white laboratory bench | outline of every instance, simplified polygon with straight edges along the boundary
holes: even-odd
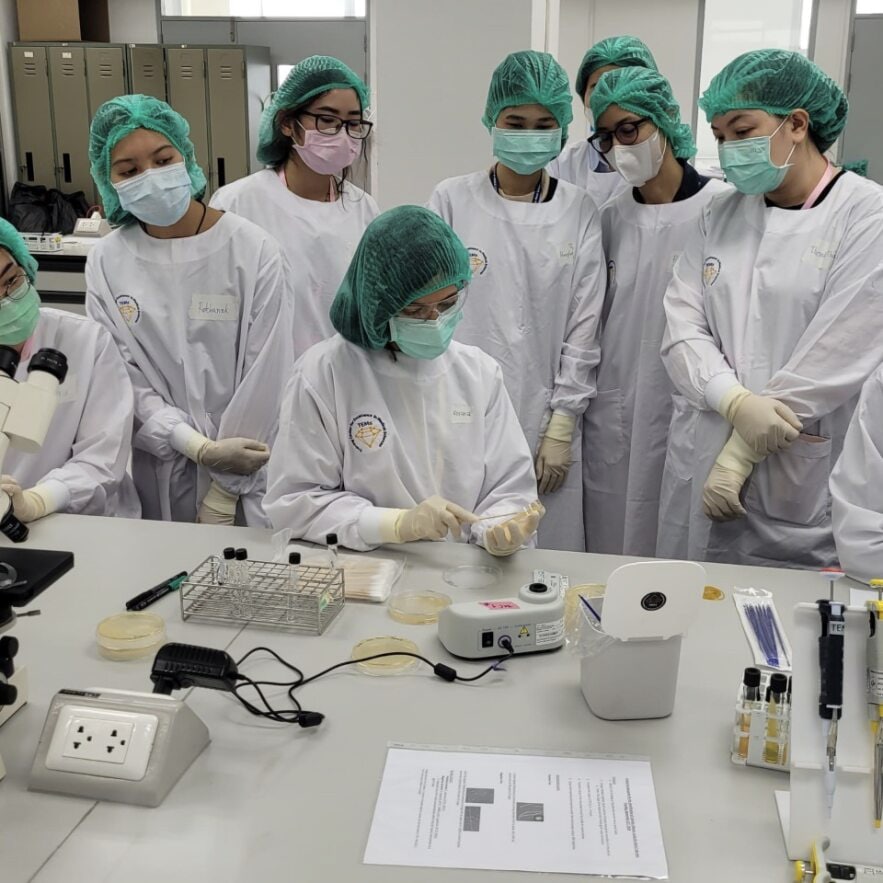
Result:
[[[0,729],[0,749],[9,773],[0,784],[0,878],[4,883],[126,880],[130,883],[200,879],[214,883],[291,883],[440,883],[573,881],[572,875],[364,866],[362,859],[389,741],[645,755],[651,759],[671,879],[677,883],[782,882],[791,879],[772,793],[789,782],[784,774],[731,765],[729,757],[734,695],[750,654],[730,596],[734,585],[772,589],[788,632],[794,602],[815,599],[821,588],[819,576],[796,571],[707,565],[708,581],[726,591],[725,601],[703,601],[698,619],[684,643],[675,713],[662,721],[605,722],[590,714],[579,689],[579,662],[568,650],[515,658],[500,672],[471,685],[443,683],[424,665],[401,677],[376,678],[344,668],[297,692],[304,707],[325,713],[325,723],[312,731],[253,718],[227,694],[193,690],[187,701],[209,726],[212,742],[158,808],[150,809],[26,791],[28,772],[50,699],[59,688],[111,687],[150,690],[150,660],[122,663],[103,660],[94,643],[95,625],[134,595],[228,545],[246,546],[254,559],[269,555],[270,531],[57,515],[33,525],[28,546],[74,551],[75,568],[30,604],[43,615],[20,619],[11,632],[22,642],[18,660],[29,668],[30,702]],[[479,664],[452,659],[439,644],[434,625],[407,626],[390,619],[384,606],[351,602],[322,637],[289,635],[269,630],[182,623],[175,594],[149,608],[166,619],[168,639],[224,648],[236,659],[253,646],[269,645],[309,674],[348,657],[356,641],[384,633],[411,638],[428,658],[450,662],[463,674],[479,670]],[[604,581],[623,558],[528,549],[500,562],[502,580],[486,590],[457,591],[442,582],[442,567],[491,560],[483,550],[466,545],[414,544],[395,548],[407,563],[400,585],[446,591],[456,599],[512,596],[537,566],[567,574],[572,584]],[[247,673],[285,681],[276,665],[264,660],[243,667]]]

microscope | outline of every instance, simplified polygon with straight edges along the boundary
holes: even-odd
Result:
[[[63,353],[52,349],[40,349],[30,361],[27,382],[19,383],[14,378],[20,362],[19,352],[9,347],[0,345],[0,473],[9,446],[30,453],[38,451],[47,434],[57,403],[57,389],[67,375],[67,360]],[[0,548],[0,725],[26,701],[25,669],[16,670],[13,660],[18,650],[18,639],[4,634],[14,625],[16,618],[13,608],[24,606],[73,566],[73,554],[66,552]],[[27,539],[29,530],[14,514],[10,497],[0,491],[0,532],[15,544]],[[6,774],[0,758],[0,779]]]

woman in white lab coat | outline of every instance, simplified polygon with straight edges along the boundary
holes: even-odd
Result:
[[[314,55],[296,64],[263,112],[257,154],[268,168],[219,189],[210,200],[213,207],[234,212],[256,223],[276,239],[283,252],[298,295],[296,322],[294,326],[294,353],[296,359],[313,344],[334,334],[328,310],[362,233],[379,211],[373,198],[349,180],[350,167],[362,155],[373,125],[368,119],[369,90],[356,73],[336,58]]]
[[[586,413],[583,435],[583,465],[587,551],[600,553],[651,556],[655,554],[660,489],[674,389],[663,368],[659,352],[665,325],[663,297],[685,239],[714,195],[728,189],[725,184],[700,176],[687,161],[696,151],[690,128],[680,120],[680,110],[667,80],[654,70],[633,67],[613,70],[601,76],[590,102],[597,128],[591,142],[603,154],[629,188],[603,206],[601,218],[608,272],[601,336],[602,356],[598,371],[598,395]]]
[[[763,565],[817,567],[836,563],[828,483],[862,384],[883,359],[883,189],[857,175],[837,169],[824,155],[845,126],[847,103],[841,89],[816,66],[796,52],[763,49],[740,56],[714,78],[700,102],[718,139],[721,168],[737,191],[712,200],[688,241],[665,297],[667,325],[662,358],[677,389],[661,498],[658,550],[660,555]]]
[[[291,366],[291,295],[277,243],[250,221],[206,207],[200,200],[206,180],[196,163],[186,121],[162,100],[137,95],[116,98],[101,106],[92,123],[90,145],[92,172],[110,220],[119,227],[93,247],[86,264],[87,313],[111,333],[126,363],[135,394],[134,477],[145,517],[155,519],[267,525],[262,506],[267,461],[277,425],[282,379]]]
[[[883,367],[879,367],[865,383],[844,440],[842,452],[832,473],[830,482],[834,539],[841,567],[851,576],[866,581],[883,578]]]
[[[449,539],[479,543],[495,555],[509,555],[531,540],[541,516],[530,454],[495,361],[478,349],[451,341],[452,332],[463,317],[462,304],[470,276],[469,257],[461,242],[445,223],[423,207],[403,206],[384,213],[367,228],[333,304],[330,317],[339,334],[314,346],[298,360],[285,392],[278,437],[270,462],[266,509],[275,528],[290,528],[295,537],[321,543],[330,531],[347,547],[362,551],[386,543]]]
[[[2,459],[2,490],[10,497],[16,517],[25,523],[56,512],[139,518],[140,508],[131,477],[126,472],[132,437],[133,393],[124,364],[108,332],[84,317],[42,306],[34,284],[38,267],[17,230],[0,218],[0,345],[11,347],[21,354],[15,380],[26,382],[32,355],[44,348],[60,350],[67,359],[68,373],[59,391],[58,403],[43,444],[37,452],[25,452],[11,446]]]
[[[569,88],[563,68],[547,53],[526,51],[510,54],[493,72],[483,122],[492,135],[496,161],[491,168],[441,182],[431,195],[428,206],[450,224],[469,249],[473,275],[465,320],[457,332],[457,340],[481,347],[498,361],[522,428],[535,458],[539,491],[547,512],[537,540],[540,547],[584,551],[581,418],[595,393],[595,370],[599,361],[598,332],[605,278],[600,225],[594,203],[583,189],[551,177],[543,168],[560,152],[572,114]]]
[[[603,155],[591,145],[588,139],[583,138],[565,146],[559,156],[549,164],[548,170],[551,175],[586,189],[599,209],[610,199],[629,188],[623,178],[616,174]],[[575,80],[575,91],[582,101],[588,114],[590,110],[590,98],[600,78],[604,73],[623,67],[640,67],[655,71],[657,67],[654,57],[647,46],[638,38],[626,35],[604,38],[595,44],[585,53]]]

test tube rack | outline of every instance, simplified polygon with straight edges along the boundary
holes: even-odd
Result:
[[[742,697],[741,682],[737,695],[732,741],[731,759],[734,764],[752,766],[784,772],[788,772],[790,760],[790,729],[791,707],[787,702],[777,706],[771,715],[767,700],[745,702]],[[765,698],[773,671],[761,670],[760,695]]]
[[[192,571],[179,590],[181,613],[184,620],[255,625],[285,631],[321,635],[342,610],[345,602],[343,569],[308,565],[297,566],[297,586],[290,587],[290,565],[256,560],[248,560],[249,585],[225,584],[220,559],[210,555]]]

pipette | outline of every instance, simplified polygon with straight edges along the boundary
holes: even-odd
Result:
[[[824,780],[827,803],[827,816],[831,818],[836,784],[836,757],[838,722],[842,714],[843,698],[843,661],[845,620],[843,603],[824,599],[817,602],[821,621],[821,634],[819,640],[820,691],[819,696],[819,714],[822,721],[823,733],[826,743],[824,770]]]
[[[820,571],[821,575],[827,579],[829,584],[829,600],[834,601],[834,584],[839,580],[845,578],[846,573],[836,568],[830,567],[832,568],[825,568]]]
[[[874,826],[880,829],[883,812],[883,580],[871,580],[870,585],[878,590],[878,600],[867,601],[869,613],[869,636],[867,642],[867,692],[868,714],[871,728],[873,760],[874,816]]]

